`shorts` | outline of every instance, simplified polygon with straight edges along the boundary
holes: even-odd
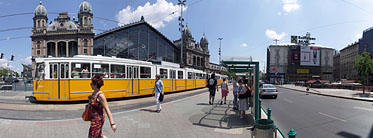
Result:
[[[210,96],[215,96],[216,89],[214,88],[210,89],[209,88]]]

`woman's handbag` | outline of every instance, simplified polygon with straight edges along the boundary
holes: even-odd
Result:
[[[159,98],[159,102],[163,102],[164,96],[161,92],[160,94]]]
[[[91,121],[91,116],[90,116],[92,112],[92,108],[90,108],[89,104],[86,104],[85,109],[82,115],[82,119],[85,121]]]

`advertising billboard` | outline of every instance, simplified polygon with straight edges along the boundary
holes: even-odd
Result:
[[[300,65],[303,66],[320,66],[320,48],[318,47],[305,46],[301,46],[300,61]]]
[[[290,64],[293,65],[298,65],[299,67],[300,59],[300,50],[299,46],[290,46]]]

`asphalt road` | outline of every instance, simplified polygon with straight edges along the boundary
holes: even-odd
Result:
[[[345,99],[315,95],[311,94],[307,95],[304,93],[282,88],[278,88],[279,92],[277,99],[262,99],[262,104],[263,108],[272,107],[272,118],[286,135],[290,129],[294,129],[298,133],[296,137],[305,138],[335,138],[333,137],[342,138],[373,138],[373,102],[368,102]]]

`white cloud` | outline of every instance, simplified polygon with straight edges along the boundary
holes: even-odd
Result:
[[[281,40],[284,36],[288,35],[287,34],[283,32],[280,34],[276,33],[276,31],[268,29],[267,29],[265,33],[266,33],[266,36],[270,39],[276,39]]]
[[[277,15],[281,16],[283,14],[281,12],[277,12]]]
[[[249,46],[245,43],[241,44],[242,47],[246,47]]]
[[[362,34],[359,33],[354,36],[358,39],[362,38]]]
[[[151,5],[148,1],[144,6],[138,6],[135,10],[134,8],[133,10],[131,6],[128,6],[117,13],[116,18],[120,23],[118,23],[119,26],[133,22],[141,20],[141,16],[144,16],[145,20],[149,23],[154,27],[156,28],[160,28],[165,27],[165,23],[166,23],[178,18],[180,14],[180,8],[179,6],[175,4],[175,6],[172,2],[168,2],[165,0],[157,0],[156,3],[152,4]],[[184,11],[187,10],[185,6]]]
[[[288,13],[296,10],[300,7],[298,3],[297,4],[297,0],[282,0],[283,4],[284,4],[283,6],[283,10]]]
[[[31,64],[31,62],[32,56],[29,56],[21,60],[21,63],[26,64]]]

